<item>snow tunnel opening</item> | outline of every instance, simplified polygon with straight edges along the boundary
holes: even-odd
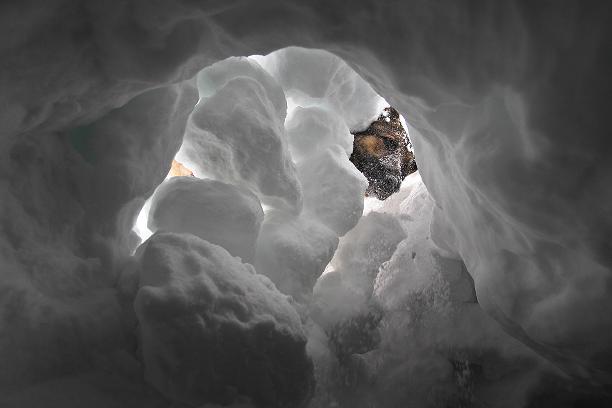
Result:
[[[417,171],[417,166],[412,145],[406,131],[407,127],[403,118],[395,108],[388,106],[381,113],[378,118],[369,125],[365,130],[352,133],[354,137],[353,148],[350,160],[366,177],[369,183],[366,193],[366,197],[374,197],[383,201],[393,194],[399,191],[402,182],[406,176]]]
[[[382,202],[397,192],[406,176],[418,170],[405,119],[356,72],[338,56],[323,50],[288,47],[264,56],[232,57],[202,69],[195,77],[199,98],[187,122],[182,145],[173,159],[170,170],[164,182],[173,177],[184,176],[218,180],[250,189],[258,195],[264,212],[279,208],[277,197],[264,191],[266,183],[273,184],[279,180],[246,181],[241,169],[233,168],[229,161],[244,159],[244,155],[232,146],[228,148],[220,138],[208,130],[198,129],[196,108],[239,79],[254,79],[264,84],[263,92],[273,106],[264,106],[258,114],[276,116],[278,120],[266,131],[277,132],[282,136],[277,140],[264,140],[263,143],[278,143],[276,147],[263,149],[273,150],[276,155],[286,152],[290,162],[297,167],[309,167],[308,160],[327,149],[337,147],[349,160],[343,165],[355,167],[368,181],[363,197],[365,214],[380,206]],[[157,189],[146,201],[138,216],[133,229],[143,242],[154,233],[149,224],[149,211]],[[199,130],[207,134],[207,141],[195,140],[191,135]],[[206,145],[212,152],[204,157],[196,151]],[[279,64],[279,54],[283,54],[285,67]],[[235,86],[235,99],[240,92],[240,86]],[[232,123],[226,123],[230,129],[221,129],[232,133]],[[229,169],[230,177],[220,173]],[[245,118],[235,118],[234,123],[239,122]],[[207,164],[202,165],[202,159],[207,160]]]
[[[203,241],[223,249],[267,283],[269,290],[287,297],[301,320],[307,345],[307,361],[314,361],[316,382],[333,399],[343,387],[323,371],[325,366],[338,371],[342,381],[360,375],[355,361],[380,352],[387,335],[395,335],[384,328],[386,308],[395,310],[405,297],[393,290],[399,262],[408,254],[403,250],[394,255],[407,234],[402,223],[415,220],[410,227],[418,238],[427,237],[432,203],[418,173],[407,126],[402,116],[344,61],[329,52],[289,48],[261,57],[230,58],[203,69],[196,77],[199,99],[187,121],[182,143],[175,155],[168,175],[141,210],[135,230],[145,242],[135,254],[138,260],[167,240]],[[429,245],[413,251],[409,262],[438,267]],[[407,277],[404,284],[415,290],[428,290],[435,271],[424,276]],[[415,203],[414,210],[400,217],[400,202]],[[449,266],[450,274],[460,275],[459,261]],[[308,384],[309,368],[297,373]],[[357,389],[350,379],[349,390]],[[414,174],[402,187],[403,180]]]

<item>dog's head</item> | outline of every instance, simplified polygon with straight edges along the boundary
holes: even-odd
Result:
[[[402,180],[409,174],[417,170],[414,154],[409,148],[408,136],[401,123],[399,114],[393,107],[387,107],[383,112],[366,130],[354,134],[353,152],[350,158],[351,162],[365,175],[369,182],[366,192],[366,196],[375,196],[382,201],[399,190]]]

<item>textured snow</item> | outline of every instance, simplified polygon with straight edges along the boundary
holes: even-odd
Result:
[[[295,167],[286,147],[284,124],[286,105],[282,89],[270,76],[253,62],[243,58],[224,61],[203,70],[198,76],[199,101],[190,118],[179,160],[183,161],[199,175],[208,175],[222,181],[244,185],[260,195],[262,201],[274,207],[278,206],[299,214],[302,202],[301,192],[295,172]]]
[[[533,351],[503,332],[501,326],[483,312],[477,301],[472,280],[461,260],[446,257],[430,238],[430,226],[435,204],[417,172],[406,179],[401,192],[403,196],[397,213],[397,203],[386,202],[382,210],[391,213],[400,214],[406,237],[398,246],[390,260],[382,265],[375,279],[374,296],[385,312],[381,327],[381,346],[375,358],[380,364],[377,369],[381,377],[389,381],[381,388],[406,387],[412,391],[411,397],[387,393],[386,404],[392,406],[414,403],[426,406],[433,399],[439,401],[450,399],[462,404],[478,402],[489,406],[523,406],[527,404],[529,389],[556,370]],[[437,384],[435,395],[423,384]],[[477,380],[481,375],[488,379],[497,379],[493,382]],[[499,392],[507,396],[503,402],[499,400]]]
[[[282,212],[268,212],[266,216],[257,244],[255,263],[256,269],[271,278],[282,292],[300,299],[310,294],[317,279],[331,259],[338,244],[338,238],[335,232],[323,224],[305,215],[298,217]]]
[[[176,400],[196,404],[208,401],[223,403],[233,402],[238,395],[250,398],[259,405],[272,407],[303,406],[313,388],[312,364],[305,351],[306,340],[298,314],[285,298],[265,276],[256,274],[252,266],[242,263],[222,248],[189,234],[162,234],[153,235],[137,252],[139,286],[134,305],[139,325],[139,345],[143,358],[145,377],[164,394]]]
[[[341,271],[345,281],[360,293],[371,294],[372,290],[371,285],[381,264],[389,259],[395,251],[397,245],[406,235],[397,219],[393,216],[382,213],[371,213],[361,219],[357,226],[349,232],[339,247],[331,263],[332,267],[337,271]]]
[[[345,151],[336,145],[317,155],[311,157],[297,169],[303,190],[305,212],[334,230],[338,235],[343,235],[357,223],[363,212],[363,199],[367,185],[367,179],[349,161]]]
[[[330,264],[331,270],[320,278],[315,287],[312,308],[312,318],[324,328],[328,329],[339,323],[368,313],[371,308],[371,301],[375,280],[381,264],[389,260],[395,251],[398,244],[406,236],[396,217],[387,214],[377,213],[372,213],[360,219],[359,223],[347,234],[340,240],[340,244]]]
[[[292,110],[292,114],[285,124],[287,131],[287,138],[289,146],[289,150],[294,161],[299,162],[334,145],[339,145],[350,157],[353,147],[353,138],[348,128],[341,118],[332,111],[316,106],[305,107],[297,106]]]
[[[348,65],[334,54],[321,50],[312,50],[294,47],[289,47],[269,54],[264,57],[256,56],[251,57],[257,61],[274,77],[282,87],[287,97],[295,104],[302,107],[321,107],[330,111],[342,119],[350,130],[357,131],[365,129],[380,113],[386,105],[385,101],[373,90],[371,86]]]
[[[548,376],[558,375],[557,371],[535,352],[508,335],[478,305],[472,280],[460,259],[446,258],[430,238],[430,224],[435,204],[417,172],[405,178],[399,193],[363,218],[355,228],[342,238],[332,264],[336,269],[322,276],[315,287],[312,317],[323,327],[328,343],[320,340],[321,335],[311,328],[310,345],[318,370],[318,380],[327,385],[329,395],[319,393],[319,406],[334,403],[344,406],[442,406],[452,401],[452,406],[476,404],[506,407],[526,406],[532,388]],[[347,389],[344,393],[334,390],[334,385]],[[342,386],[334,377],[340,375]],[[500,401],[499,392],[506,396]]]
[[[253,260],[277,285],[304,301],[341,235],[358,223],[356,213],[337,221],[335,205],[360,213],[364,202],[318,195],[315,181],[334,184],[306,162],[328,156],[328,167],[349,179],[346,130],[361,130],[379,113],[382,96],[405,117],[428,196],[417,186],[411,200],[382,205],[407,235],[376,273],[369,267],[361,286],[374,287],[373,296],[357,296],[356,302],[381,315],[379,343],[368,352],[343,361],[354,386],[334,382],[334,352],[325,349],[327,333],[307,319],[310,354],[328,360],[315,362],[319,388],[312,403],[376,406],[466,406],[476,400],[494,406],[543,406],[610,405],[612,324],[611,268],[612,200],[609,130],[609,3],[569,1],[561,5],[520,1],[463,3],[416,1],[303,2],[264,0],[256,2],[79,2],[75,0],[4,2],[0,8],[0,400],[7,406],[83,406],[95,401],[107,406],[169,406],[182,386],[181,398],[197,398],[198,404],[212,403],[183,381],[200,372],[193,359],[183,361],[190,368],[163,383],[141,381],[144,356],[135,351],[137,322],[133,306],[139,262],[131,255],[139,240],[131,230],[141,207],[163,180],[183,139],[178,158],[198,175],[251,190],[262,204],[275,210],[265,215]],[[352,299],[343,281],[349,274],[339,253],[333,271],[320,278],[313,298],[337,300],[339,311]],[[169,293],[150,314],[150,322],[165,322],[164,307],[192,298],[188,290]],[[198,355],[187,330],[159,347],[166,351],[184,343]],[[318,123],[328,116],[337,117],[310,136],[299,126],[302,119]],[[552,362],[566,373],[541,375],[541,362],[534,352]],[[244,265],[215,246],[215,260],[221,264]],[[296,256],[283,256],[275,248],[285,239]],[[132,375],[108,375],[119,371],[131,360]],[[237,58],[215,65],[229,56],[263,55],[251,59]],[[387,388],[368,387],[372,375]],[[428,225],[410,226],[413,220],[430,218]],[[185,319],[198,315],[185,304]],[[288,45],[324,49],[314,53]],[[289,276],[304,278],[295,288]],[[409,302],[409,311],[395,308]],[[298,309],[310,314],[310,304]]]
[[[213,180],[202,180],[191,177],[175,177],[164,182],[156,191],[152,202],[148,220],[150,231],[184,232],[190,233],[210,242],[222,246],[233,255],[241,258],[246,262],[252,262],[255,251],[255,246],[260,227],[263,220],[263,211],[257,197],[248,190],[238,188],[232,185]]]

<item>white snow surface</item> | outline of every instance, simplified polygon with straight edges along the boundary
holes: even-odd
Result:
[[[295,167],[288,152],[284,135],[285,100],[282,90],[260,67],[257,72],[255,64],[244,59],[223,61],[206,69],[198,75],[198,86],[200,90],[200,99],[190,118],[179,158],[194,169],[197,175],[208,175],[220,180],[245,186],[259,194],[263,202],[298,213],[301,209],[302,198],[295,172]],[[224,82],[218,80],[216,71],[236,75]],[[221,85],[218,90],[207,97],[212,91],[211,78],[217,79]],[[228,71],[228,67],[239,66],[233,71]],[[241,70],[242,65],[248,66]]]
[[[258,199],[252,192],[219,181],[192,177],[174,177],[163,182],[154,194],[148,219],[150,231],[182,232],[190,233],[210,242],[222,246],[233,255],[241,258],[245,262],[253,262],[256,242],[264,214]]]
[[[297,312],[266,276],[257,274],[251,265],[242,263],[222,248],[189,234],[161,234],[153,235],[137,252],[139,283],[134,305],[139,324],[139,338],[146,379],[164,394],[175,400],[197,404],[207,401],[220,402],[232,401],[233,392],[249,397],[261,404],[272,407],[304,404],[304,394],[308,395],[313,384],[311,363],[305,352],[306,338]]]
[[[473,282],[461,260],[446,257],[430,238],[430,224],[435,204],[417,172],[405,179],[399,192],[383,202],[379,209],[363,217],[357,226],[340,240],[340,245],[332,262],[334,270],[322,276],[315,287],[311,315],[334,342],[324,343],[319,340],[320,335],[312,328],[309,342],[322,384],[334,383],[333,373],[342,372],[350,383],[356,377],[377,379],[353,388],[350,394],[334,398],[318,395],[322,407],[334,401],[342,406],[366,406],[373,404],[384,406],[438,406],[449,401],[458,404],[476,401],[486,406],[505,407],[525,406],[533,386],[556,370],[539,355],[504,332],[501,326],[485,313],[477,303]],[[368,338],[378,343],[361,354],[353,355],[352,360],[335,362],[325,355],[326,350],[343,343],[347,346],[358,344],[355,339],[361,339],[363,345]],[[358,320],[379,313],[382,317],[377,330],[365,330]],[[342,332],[359,331],[352,337],[342,337]],[[477,381],[479,374],[495,381]]]
[[[350,133],[349,129],[340,116],[329,110],[318,106],[312,106],[306,107],[296,106],[290,112],[292,113],[285,123],[287,131],[287,138],[289,146],[289,150],[294,161],[299,162],[334,145],[338,145],[350,156],[353,149],[353,137]]]
[[[338,238],[336,233],[324,224],[305,214],[298,217],[277,210],[266,213],[257,244],[255,263],[256,269],[271,278],[282,292],[291,295],[297,299],[301,299],[310,295],[315,282],[331,259],[338,244]]]
[[[609,129],[611,10],[606,2],[569,1],[561,5],[522,1],[436,2],[413,0],[391,4],[372,0],[341,2],[264,0],[255,2],[80,2],[76,0],[6,2],[0,6],[0,397],[6,406],[80,406],[79,401],[104,401],[109,406],[168,406],[175,400],[216,404],[193,381],[208,367],[194,338],[219,334],[199,321],[198,301],[210,275],[226,280],[201,265],[213,265],[229,273],[229,288],[252,288],[259,307],[244,304],[248,319],[236,338],[250,338],[251,319],[272,318],[271,338],[286,336],[304,339],[303,321],[273,285],[223,249],[193,236],[156,234],[151,240],[177,241],[160,252],[174,254],[147,271],[167,269],[149,308],[136,293],[141,262],[148,244],[132,256],[139,239],[131,230],[144,202],[162,182],[183,140],[178,158],[198,175],[251,190],[261,203],[274,209],[265,215],[253,260],[282,289],[304,302],[335,248],[355,248],[332,262],[337,270],[321,277],[313,295],[343,291],[346,268],[366,257],[357,249],[369,246],[346,232],[376,213],[360,220],[364,201],[354,199],[363,182],[349,165],[346,129],[361,130],[379,113],[383,97],[405,117],[424,186],[412,184],[406,200],[381,206],[407,236],[393,252],[354,272],[373,293],[359,292],[358,302],[383,308],[379,347],[350,361],[389,388],[353,396],[356,402],[393,406],[424,406],[511,394],[508,406],[527,405],[530,398],[566,398],[570,392],[601,392],[608,397],[611,385],[612,303],[612,194]],[[334,362],[314,361],[319,385],[313,404],[336,392],[331,377],[320,374]],[[160,359],[182,347],[195,353],[178,359],[185,369],[159,369]],[[555,364],[568,376],[541,383],[540,355]],[[299,127],[301,120],[326,121],[312,137]],[[322,195],[316,184],[345,188],[351,195]],[[214,319],[236,323],[234,311],[223,310]],[[134,351],[136,328],[156,335],[139,337],[142,350]],[[279,254],[283,235],[296,256]],[[309,347],[327,347],[320,329]],[[193,259],[195,264],[169,265],[172,259]],[[382,349],[394,357],[376,366]],[[484,377],[466,375],[480,363]],[[125,379],[119,386],[107,387],[109,377]],[[260,387],[249,383],[245,393],[256,396]],[[305,277],[298,286],[290,286],[291,276]],[[301,393],[294,406],[307,403],[309,396]],[[248,343],[246,360],[259,352]],[[431,402],[434,393],[449,399]],[[310,355],[330,357],[324,349]],[[148,382],[141,381],[143,363]]]
[[[274,52],[265,56],[251,56],[275,78],[282,87],[286,95],[298,107],[320,107],[329,111],[343,120],[346,126],[352,131],[358,131],[366,129],[372,121],[378,117],[387,103],[381,96],[377,94],[367,82],[345,62],[334,54],[321,50],[313,50],[295,47],[289,47]]]
[[[343,235],[356,225],[363,212],[363,199],[367,185],[367,181],[364,175],[360,173],[348,159],[346,152],[338,145],[331,147],[317,155],[310,157],[298,167],[298,174],[302,185],[304,198],[304,212],[314,219],[318,220],[333,230],[339,235]]]

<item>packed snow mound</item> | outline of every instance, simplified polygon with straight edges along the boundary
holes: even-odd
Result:
[[[435,205],[418,172],[407,177],[402,186],[401,202],[396,206],[393,202],[383,205],[380,211],[401,214],[401,223],[407,237],[401,241],[389,261],[381,265],[375,280],[374,295],[378,303],[388,310],[401,310],[417,294],[425,293],[430,288],[435,287],[444,292],[444,299],[459,304],[476,302],[473,283],[460,259],[443,257],[445,253],[438,248],[430,238],[430,227]]]
[[[200,71],[196,77],[200,99],[205,99],[211,97],[233,79],[243,77],[254,79],[263,86],[271,104],[275,107],[276,113],[279,118],[285,118],[287,113],[287,104],[284,92],[278,81],[267,73],[258,63],[255,59],[246,57],[232,57],[218,62]]]
[[[313,286],[331,259],[338,245],[338,238],[336,233],[324,224],[305,215],[297,216],[278,211],[270,211],[266,215],[257,244],[255,267],[258,272],[267,276],[272,280],[281,292],[291,295],[297,300],[302,301],[311,295]]]
[[[285,123],[289,150],[294,161],[299,162],[317,154],[334,145],[340,145],[349,157],[352,152],[353,148],[353,137],[348,128],[342,119],[331,111],[318,106],[303,107],[297,106]]]
[[[206,176],[252,189],[264,203],[277,210],[267,213],[261,236],[258,240],[255,264],[259,272],[270,277],[281,291],[303,301],[310,296],[314,283],[323,271],[336,249],[339,235],[343,235],[357,223],[363,210],[363,198],[367,182],[364,177],[348,160],[352,147],[352,137],[343,118],[332,105],[313,106],[306,108],[292,106],[286,132],[283,124],[287,110],[284,92],[279,83],[282,79],[263,70],[255,58],[230,58],[203,70],[196,76],[200,99],[190,118],[183,144],[176,158],[194,170],[195,176]],[[343,74],[327,80],[332,87],[344,82],[343,75],[349,75],[351,83],[372,90],[336,57],[332,57],[335,64],[343,67]],[[308,56],[305,49],[302,59],[316,60],[322,53],[314,51]],[[212,242],[224,244],[213,236],[220,234],[211,232],[206,238]],[[268,56],[256,59],[265,64],[276,57]],[[310,81],[316,82],[318,73],[312,71]]]
[[[334,270],[342,272],[345,282],[360,293],[371,295],[373,284],[381,264],[389,260],[395,251],[397,246],[406,236],[397,217],[382,213],[370,213],[361,219],[355,228],[351,230],[341,242],[331,264]]]
[[[202,180],[194,177],[174,177],[162,183],[153,196],[148,222],[150,230],[193,234],[209,242],[223,247],[233,255],[241,258],[245,262],[252,263],[255,252],[255,245],[264,214],[258,198],[251,191],[218,181],[206,179]]]
[[[315,300],[311,314],[324,330],[328,341],[310,345],[318,351],[312,355],[321,356],[327,346],[337,358],[319,357],[318,366],[329,366],[327,371],[319,369],[319,377],[333,396],[327,400],[323,395],[321,407],[334,402],[341,406],[413,406],[426,407],[449,406],[475,406],[510,407],[525,406],[533,391],[547,376],[551,378],[559,373],[533,351],[506,334],[500,325],[488,316],[477,303],[472,280],[461,261],[444,257],[430,238],[430,225],[435,204],[416,172],[405,179],[395,202],[383,202],[380,208],[362,219],[354,231],[361,229],[361,235],[351,232],[342,238],[336,257],[354,260],[366,247],[372,250],[366,268],[374,278],[372,297],[363,290],[354,290],[367,279],[351,280],[354,267],[327,273],[319,279],[315,288]],[[381,241],[392,241],[401,240],[391,255],[376,246]],[[364,233],[367,228],[377,228],[373,234]],[[500,391],[508,396],[499,400]]]
[[[405,238],[405,234],[396,217],[388,214],[376,213],[371,213],[360,219],[358,224],[341,239],[337,250],[330,263],[331,270],[320,278],[315,285],[311,313],[314,320],[324,328],[328,329],[339,323],[371,312],[371,298],[375,280],[381,264],[389,260],[395,251],[397,245]]]
[[[315,50],[296,47],[289,47],[274,52],[263,57],[253,56],[280,84],[288,98],[295,104],[302,107],[321,106],[341,117],[348,128],[352,131],[359,131],[365,129],[380,113],[385,105],[384,101],[363,78],[341,59],[332,53],[322,50]]]
[[[367,182],[364,176],[348,161],[352,148],[352,136],[343,118],[332,105],[324,104],[304,107],[293,105],[289,107],[285,135],[291,159],[297,163],[297,176],[302,191],[303,205],[301,213],[297,215],[284,209],[267,212],[257,246],[256,267],[259,272],[270,277],[282,292],[291,295],[301,303],[308,303],[315,281],[322,273],[337,247],[338,239],[357,224],[363,209],[363,198]],[[266,66],[278,59],[273,55],[253,58]],[[304,79],[316,83],[320,72],[304,72]],[[304,50],[302,60],[316,60],[321,54],[316,51],[309,54]],[[332,80],[328,78],[330,86],[336,86],[343,81],[343,76],[339,75]],[[283,78],[279,77],[277,72],[271,71],[273,79],[282,83]],[[351,81],[366,83],[351,74]]]
[[[311,360],[305,353],[306,340],[299,316],[287,300],[265,276],[256,274],[252,266],[244,264],[220,247],[189,234],[156,233],[137,252],[139,287],[134,304],[139,326],[139,345],[147,380],[165,395],[175,400],[196,405],[210,402],[228,404],[240,396],[250,398],[258,407],[304,407],[312,393],[314,383]]]
[[[303,189],[304,205],[304,212],[333,230],[339,235],[343,235],[356,225],[363,212],[363,199],[367,185],[367,180],[350,162],[345,152],[339,146],[335,145],[302,163],[298,168],[298,176]]]
[[[331,270],[321,276],[317,281],[313,291],[313,299],[310,312],[311,317],[318,325],[324,329],[329,330],[335,325],[349,319],[369,313],[370,309],[370,294],[366,294],[353,288],[350,283],[344,281],[344,275],[339,271]]]
[[[208,176],[226,182],[244,186],[255,192],[263,203],[297,213],[301,210],[302,200],[301,191],[295,172],[295,167],[287,148],[284,124],[286,106],[283,92],[272,78],[260,68],[256,70],[256,63],[245,59],[233,59],[208,67],[198,77],[201,98],[189,120],[181,151],[177,159],[193,169],[196,176]]]

